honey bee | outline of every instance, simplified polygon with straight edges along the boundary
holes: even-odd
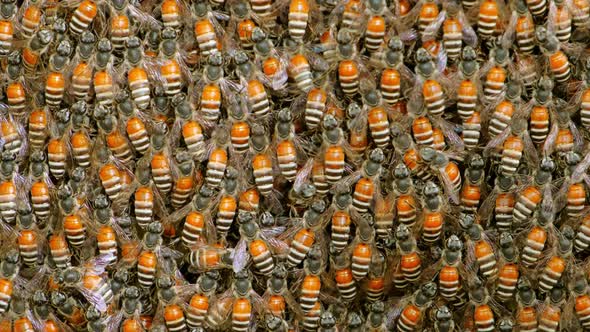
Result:
[[[400,304],[397,305],[396,308],[392,309],[393,313],[393,317],[396,321],[395,324],[397,331],[413,331],[421,326],[426,317],[426,310],[430,308],[432,301],[436,295],[437,289],[436,283],[429,282],[420,286],[420,288],[412,294],[406,295]]]

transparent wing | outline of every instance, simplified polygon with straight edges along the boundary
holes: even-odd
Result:
[[[247,247],[247,240],[241,239],[237,244],[232,254],[232,267],[234,272],[239,272],[243,270],[247,266],[250,256]]]

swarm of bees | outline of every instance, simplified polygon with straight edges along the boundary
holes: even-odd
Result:
[[[0,332],[105,331],[402,331],[590,331],[590,249],[590,0],[144,0],[1,0],[0,5],[0,138]]]

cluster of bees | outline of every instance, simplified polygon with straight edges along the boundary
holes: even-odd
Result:
[[[590,331],[590,267],[586,261],[590,239],[589,189],[590,71],[590,0],[346,0],[155,0],[1,0],[0,5],[0,63],[2,67],[0,117],[0,331],[403,331]]]

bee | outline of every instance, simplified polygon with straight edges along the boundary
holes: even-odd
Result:
[[[20,258],[17,250],[11,250],[7,252],[0,263],[0,269],[1,273],[0,280],[0,312],[3,313],[7,312],[13,296],[14,284],[13,280],[19,272],[20,268],[18,263]]]
[[[464,79],[460,84],[457,91],[457,110],[459,115],[465,124],[468,119],[472,118],[477,109],[479,91],[478,86],[479,83],[476,76],[479,71],[479,66],[476,60],[476,54],[474,48],[467,46],[462,50],[461,59],[459,63],[459,68]]]
[[[506,93],[505,98],[492,108],[494,108],[491,112],[488,127],[488,132],[491,139],[493,139],[505,130],[510,124],[519,104],[521,92],[521,86],[518,81],[511,80],[506,85]]]
[[[217,210],[215,222],[216,229],[220,238],[225,238],[229,231],[237,213],[238,205],[237,198],[236,200],[239,173],[234,167],[228,167],[225,174],[222,187],[223,189]]]
[[[535,42],[534,37],[534,32],[535,26],[531,15],[524,1],[519,1],[516,5],[516,10],[518,17],[516,23],[515,29],[516,33],[516,42],[518,46],[520,53],[524,54],[528,54],[532,53],[534,46]]]
[[[587,328],[588,324],[588,307],[590,304],[590,299],[587,292],[588,290],[588,284],[586,279],[583,274],[576,273],[572,281],[571,295],[574,299],[575,305],[575,313],[582,328]]]
[[[440,178],[446,192],[450,197],[453,203],[459,203],[459,192],[461,188],[461,182],[462,183],[459,169],[457,165],[454,161],[451,161],[447,155],[431,148],[420,148],[419,153],[421,158],[432,170],[434,174]]]
[[[425,1],[420,8],[417,20],[418,26],[418,31],[423,38],[427,29],[437,18],[439,11],[438,4],[433,1]]]
[[[352,253],[351,264],[353,277],[356,281],[363,279],[367,276],[369,269],[372,256],[376,249],[373,242],[374,236],[374,230],[365,220],[358,224],[356,236],[352,244]]]
[[[219,269],[231,268],[233,263],[232,256],[231,258],[232,252],[226,249],[208,246],[201,246],[192,250],[187,256],[187,260],[192,270],[199,271],[207,271]]]
[[[485,40],[489,40],[494,37],[495,32],[497,23],[500,18],[500,10],[498,4],[496,0],[485,0],[480,3],[478,14],[477,27],[477,32],[480,39]]]
[[[472,281],[472,285],[470,289],[470,297],[473,307],[473,319],[476,329],[482,331],[492,329],[499,318],[495,312],[495,308],[486,288],[485,288],[480,280],[476,278],[476,279]]]
[[[416,68],[415,70],[421,81],[421,96],[424,102],[424,107],[427,111],[429,115],[436,116],[441,116],[444,112],[444,105],[446,101],[444,88],[440,81],[439,81],[441,77],[440,72],[428,51],[423,48],[421,48],[416,51]]]
[[[98,13],[98,9],[97,4],[90,0],[86,0],[80,3],[75,11],[69,25],[69,29],[76,34],[80,34],[84,30],[85,30],[91,25]]]
[[[572,2],[572,20],[574,27],[579,28],[585,27],[588,23],[590,16],[590,4],[586,1],[576,1]]]
[[[85,326],[87,322],[82,305],[77,299],[72,296],[70,296],[63,292],[57,291],[51,292],[51,298],[50,302],[52,307],[55,309],[59,316],[66,320],[71,326],[78,328]]]
[[[176,154],[176,156],[179,173],[178,178],[174,182],[171,197],[171,203],[173,208],[178,208],[188,203],[195,189],[195,182],[194,178],[195,174],[195,166],[189,154],[182,151]]]
[[[282,109],[277,116],[277,122],[275,126],[275,134],[276,156],[281,173],[287,181],[293,181],[297,179],[298,156],[302,156],[301,143],[296,135],[292,122],[292,115],[288,109]]]
[[[0,15],[0,55],[5,56],[9,54],[12,46],[12,42],[14,38],[14,33],[15,27],[12,23],[16,16],[18,9],[17,5],[15,1],[8,1],[3,4],[3,9]]]
[[[23,49],[22,54],[23,66],[25,70],[25,75],[30,75],[36,68],[39,62],[40,57],[46,53],[50,45],[54,39],[54,34],[51,30],[43,29],[38,31],[28,43],[28,46]],[[11,33],[11,29],[6,29],[7,24],[11,26],[11,23],[4,21],[0,25],[5,27],[2,31],[4,35]],[[0,47],[0,53],[4,48],[5,47]],[[4,42],[4,46],[6,46],[7,42]]]
[[[150,83],[148,74],[143,67],[144,65],[143,52],[140,39],[136,37],[130,37],[126,42],[126,58],[129,68],[127,76],[128,80],[128,84],[132,99],[137,107],[141,110],[145,110],[149,106],[151,98],[150,91]]]
[[[301,43],[305,34],[309,19],[310,19],[310,6],[307,0],[291,0],[289,5],[288,22],[288,28],[289,34],[291,39],[298,43]]]
[[[396,245],[399,255],[399,265],[393,277],[395,286],[398,288],[404,288],[408,286],[408,283],[412,283],[418,280],[422,272],[422,259],[417,249],[416,240],[411,236],[410,229],[404,224],[400,224],[397,228],[395,233]]]
[[[292,267],[299,265],[310,251],[312,248],[316,240],[316,232],[323,225],[321,222],[320,217],[326,209],[326,206],[323,200],[317,200],[311,204],[308,210],[304,214],[302,218],[302,223],[300,227],[292,226],[292,230],[290,232],[294,233],[287,257],[287,266]],[[284,235],[286,238],[287,234]]]
[[[238,251],[235,253],[233,265],[235,271],[241,271],[248,263],[251,257],[254,265],[259,272],[264,275],[270,275],[275,266],[270,244],[271,242],[268,237],[267,233],[274,230],[261,230],[258,225],[254,222],[253,217],[250,213],[238,213],[238,221],[240,224],[240,233],[241,237]]]
[[[71,85],[70,83],[69,90],[70,94],[74,96],[75,99],[82,100],[87,99],[91,91],[90,87],[93,76],[93,68],[89,62],[93,55],[94,49],[95,49],[96,37],[91,31],[84,31],[80,37],[80,41],[76,48],[74,59],[70,62],[70,66],[75,65],[72,72]]]
[[[217,21],[210,15],[209,9],[206,3],[199,3],[194,6],[195,14],[197,18],[194,27],[194,33],[200,50],[205,57],[210,56],[215,50],[221,51],[221,44],[218,38],[216,28]]]
[[[414,75],[408,67],[404,63],[404,56],[403,52],[404,48],[403,42],[399,36],[394,36],[387,42],[387,48],[383,53],[382,65],[384,68],[380,77],[380,89],[383,101],[389,105],[394,105],[398,103],[403,96],[402,92],[408,89],[409,85],[414,81]]]
[[[490,52],[488,63],[482,68],[482,72],[486,74],[482,78],[484,90],[483,93],[486,102],[490,103],[499,97],[502,90],[504,89],[508,75],[507,68],[512,65],[509,55],[508,48],[501,43],[495,46]],[[489,0],[491,1],[495,2],[495,0]]]
[[[440,189],[433,181],[428,181],[423,188],[422,196],[424,211],[421,222],[421,240],[427,245],[431,245],[438,241],[442,232],[445,217],[442,197],[440,194]]]
[[[357,289],[358,287],[355,280],[350,262],[346,256],[342,254],[334,257],[334,272],[336,284],[341,297],[343,301],[350,302],[356,298],[357,294]]]
[[[256,22],[252,19],[254,14],[249,3],[245,1],[238,1],[231,7],[232,19],[230,22],[229,26],[231,26],[235,29],[235,33],[241,45],[244,50],[251,50],[253,46],[252,35],[253,29],[257,26]]]
[[[407,332],[416,330],[424,320],[426,315],[426,312],[431,306],[437,291],[436,283],[429,282],[420,286],[420,288],[413,294],[408,295],[402,300],[403,306],[396,322],[396,330],[402,332]]]
[[[320,278],[320,274],[323,273],[323,263],[321,258],[321,254],[317,248],[317,247],[310,251],[308,258],[304,261],[304,276],[299,288],[300,289],[299,302],[300,306],[307,318],[307,324],[310,324],[311,317],[315,316],[319,302],[318,301],[322,285],[322,282]]]
[[[527,278],[523,277],[518,280],[517,287],[517,295],[516,297],[517,301],[516,324],[522,329],[536,329],[538,326],[537,311],[538,303],[535,292]]]
[[[569,9],[562,0],[558,0],[554,2],[555,6],[549,6],[549,13],[548,17],[553,18],[548,23],[548,25],[552,31],[555,31],[556,38],[561,42],[568,42],[571,36],[572,26],[572,16]]]
[[[380,301],[384,294],[386,281],[385,276],[385,272],[387,268],[386,257],[381,253],[378,250],[373,256],[370,264],[367,283],[366,288],[367,298],[369,302]]]
[[[518,193],[516,203],[513,212],[513,224],[519,226],[529,218],[544,198],[544,196],[549,194],[546,189],[545,189],[552,179],[551,173],[555,168],[555,162],[549,158],[543,158],[534,176],[533,184],[528,186]],[[548,196],[547,201],[550,199]]]
[[[374,1],[372,2],[368,2],[366,10],[368,18],[366,22],[367,26],[365,34],[364,47],[371,53],[378,51],[381,46],[384,42],[384,39],[387,28],[387,24],[392,18],[392,14],[386,6],[385,1]]]
[[[462,285],[462,280],[466,279],[461,275],[465,275],[465,268],[462,263],[462,256],[461,252],[463,248],[463,244],[459,238],[455,235],[451,235],[445,242],[445,248],[443,251],[440,266],[437,266],[438,272],[438,290],[441,296],[448,301],[456,302],[456,298],[465,286],[466,285]]]
[[[338,64],[338,79],[340,87],[344,94],[348,96],[353,96],[359,91],[361,71],[364,69],[360,67],[360,61],[356,61],[357,50],[353,43],[354,37],[350,31],[341,29],[338,33],[337,37],[339,56],[340,60]]]
[[[113,83],[112,56],[112,43],[107,39],[99,39],[96,49],[95,59],[95,69],[93,79],[94,93],[98,104],[105,106],[113,105],[112,104],[114,100],[115,87]]]
[[[173,97],[181,92],[187,83],[189,74],[186,62],[183,58],[178,48],[177,33],[174,29],[170,28],[162,30],[162,39],[160,49],[160,55],[165,59],[160,68],[160,73],[165,81],[164,87],[164,91],[167,96]]]
[[[22,116],[24,111],[27,97],[27,92],[22,81],[23,75],[22,71],[23,67],[23,61],[21,53],[17,51],[12,51],[7,58],[7,66],[6,70],[9,82],[6,86],[5,91],[9,112],[16,116]]]
[[[526,121],[522,119],[514,120],[509,128],[505,129],[503,133],[497,136],[488,143],[485,148],[486,150],[493,149],[502,144],[500,163],[498,169],[499,171],[507,176],[511,176],[515,174],[521,163],[531,164],[535,164],[537,158],[536,153],[527,129]]]
[[[236,272],[234,281],[232,285],[232,291],[234,298],[231,311],[231,321],[232,331],[241,331],[245,330],[253,318],[254,313],[259,309],[255,307],[256,303],[261,303],[262,299],[252,288],[251,281],[251,276],[248,271]]]
[[[384,312],[385,314],[385,307],[384,302],[378,301],[370,304],[370,310],[368,315],[366,324],[369,331],[387,331],[386,322]]]
[[[461,190],[460,196],[462,205],[461,205],[463,213],[475,213],[478,209],[480,204],[480,200],[482,192],[482,188],[485,175],[485,171],[483,169],[485,165],[482,156],[478,154],[472,154],[469,159],[468,163],[468,167],[465,171],[465,180]]]
[[[548,297],[545,301],[545,304],[539,314],[539,329],[549,331],[558,331],[561,324],[562,326],[561,320],[563,311],[563,307],[566,300],[566,292],[562,282],[554,287]]]
[[[408,227],[412,227],[416,221],[418,208],[418,201],[416,198],[416,194],[412,178],[410,176],[410,171],[407,166],[402,163],[398,163],[393,170],[394,184],[395,208],[397,212],[397,220],[401,223],[407,225]]]
[[[320,328],[319,330],[323,332],[335,331],[336,329],[336,319],[332,313],[331,311],[324,311],[320,317],[320,323],[319,321]]]
[[[198,290],[191,298],[188,306],[186,310],[186,322],[189,327],[194,328],[203,326],[206,320],[206,316],[210,306],[210,301],[218,286],[220,275],[216,270],[202,274],[197,280],[197,284]]]
[[[452,61],[456,61],[460,56],[463,43],[468,44],[465,46],[474,47],[477,43],[477,35],[466,19],[465,14],[459,5],[454,3],[449,3],[444,5],[445,11],[441,12],[435,20],[426,27],[423,40],[430,41],[434,40],[442,24],[442,43],[446,52],[447,57]]]
[[[288,308],[298,315],[304,315],[299,305],[288,287],[287,276],[287,271],[282,264],[277,264],[267,282],[267,287],[263,297],[271,314],[277,317],[286,317],[287,309]]]
[[[590,232],[590,218],[587,214],[581,221],[578,227],[575,238],[574,247],[575,252],[582,252],[586,250],[590,244],[588,240],[588,235]]]
[[[480,274],[486,279],[496,279],[498,272],[498,268],[497,266],[498,260],[492,243],[484,232],[483,228],[481,225],[474,223],[475,219],[474,215],[462,214],[459,221],[462,228],[466,230],[467,242],[467,249],[468,255],[473,255],[474,259]]]
[[[434,326],[436,331],[455,331],[455,323],[452,316],[452,312],[450,310],[446,305],[442,305],[436,309]]]
[[[59,107],[63,98],[65,91],[65,78],[63,72],[69,62],[69,57],[73,50],[73,46],[66,40],[61,41],[56,49],[56,53],[51,55],[49,61],[49,68],[50,72],[46,78],[45,89],[45,103],[51,108],[55,108]]]
[[[351,230],[352,220],[356,215],[354,210],[352,208],[352,197],[347,188],[337,187],[335,191],[334,196],[332,199],[332,205],[329,210],[333,212],[331,218],[331,228],[330,247],[336,252],[340,252],[344,250],[349,243]]]
[[[223,103],[223,99],[228,98],[232,91],[238,91],[239,87],[233,85],[224,77],[223,60],[220,53],[216,51],[209,56],[206,66],[203,71],[203,76],[192,88],[197,94],[200,108],[198,115],[210,126],[221,118],[221,108]]]
[[[552,290],[555,286],[563,273],[567,269],[568,264],[572,264],[571,259],[573,244],[574,233],[570,226],[566,226],[561,228],[561,234],[558,235],[558,240],[552,254],[544,267],[543,267],[538,280],[539,284],[539,288],[542,293],[546,293]]]
[[[287,87],[288,73],[288,69],[289,65],[285,59],[279,55],[272,42],[264,31],[258,27],[255,27],[252,32],[252,40],[254,41],[255,61],[260,70],[263,74],[263,83],[275,93],[279,93]]]
[[[514,244],[514,238],[507,232],[500,233],[499,246],[499,257],[500,255],[499,266],[498,280],[494,296],[504,303],[513,297],[515,293],[520,274],[519,266],[518,251]]]
[[[304,93],[308,93],[313,87],[313,78],[311,65],[313,61],[309,54],[304,53],[306,52],[295,51],[290,57],[289,59],[287,71],[289,79],[292,82],[295,89]],[[295,1],[301,1],[299,0],[292,0]]]
[[[546,27],[539,26],[535,31],[535,35],[540,44],[542,52],[548,59],[550,70],[556,83],[562,84],[570,80],[572,75],[570,62],[566,54],[560,50],[560,43],[554,33],[547,31]]]
[[[172,130],[172,134],[175,140],[177,137],[183,144],[191,155],[198,160],[201,160],[205,154],[205,139],[203,126],[193,118],[194,111],[192,106],[189,102],[184,94],[179,94],[174,97],[172,102],[175,108],[176,120],[175,124]]]
[[[80,291],[87,300],[91,303],[101,312],[105,312],[107,308],[111,303],[113,299],[113,294],[109,284],[99,275],[102,263],[99,257],[85,264],[90,267],[84,269],[71,267],[61,272],[57,280],[63,281],[63,286],[61,287],[65,290],[74,288]]]

